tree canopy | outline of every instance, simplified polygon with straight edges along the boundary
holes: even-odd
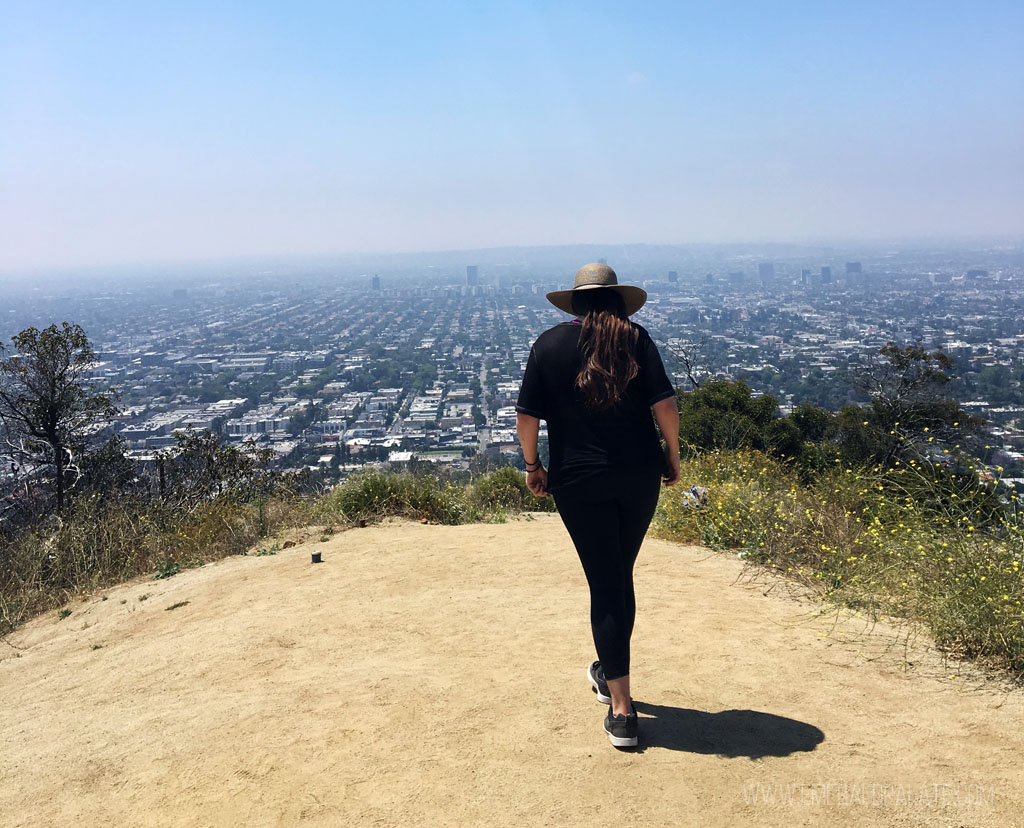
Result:
[[[79,475],[79,461],[90,439],[116,412],[111,396],[100,391],[89,377],[97,359],[81,326],[64,323],[58,327],[55,323],[41,331],[31,326],[13,337],[10,351],[0,344],[0,426],[3,441],[2,448],[16,477],[48,477],[52,485],[55,505],[59,511],[64,506],[67,486],[73,475]]]

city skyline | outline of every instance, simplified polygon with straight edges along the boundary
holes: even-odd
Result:
[[[306,466],[339,475],[370,464],[425,458],[459,467],[480,453],[516,454],[514,401],[530,347],[541,331],[568,318],[545,299],[560,261],[454,265],[368,273],[346,279],[301,279],[270,273],[234,281],[216,278],[188,283],[139,280],[92,290],[82,282],[69,291],[43,289],[8,292],[8,311],[0,317],[0,339],[67,319],[81,325],[95,347],[94,378],[117,393],[121,411],[114,426],[138,461],[151,462],[153,451],[170,448],[188,428],[210,431],[239,446],[251,439],[274,451],[277,464]],[[649,258],[637,268],[649,299],[634,317],[655,338],[673,382],[683,391],[707,379],[742,380],[753,395],[772,394],[783,417],[808,404],[832,411],[866,399],[854,376],[872,365],[887,342],[945,351],[953,359],[947,393],[966,410],[987,420],[983,434],[972,437],[975,453],[999,452],[998,465],[1024,470],[1024,411],[1020,395],[1024,349],[1022,260],[1018,251],[993,251],[950,258],[930,250],[850,258],[843,255],[760,258],[713,251],[685,262]]]

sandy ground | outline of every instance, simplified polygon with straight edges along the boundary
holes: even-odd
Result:
[[[636,574],[639,603],[632,676],[641,719],[641,749],[628,753],[611,747],[600,725],[607,708],[597,702],[584,676],[592,654],[585,580],[557,515],[498,524],[446,527],[402,523],[351,531],[262,557],[235,557],[161,581],[137,581],[75,603],[65,621],[49,612],[0,643],[0,824],[7,826],[613,826],[727,825],[1024,826],[1024,693],[1001,690],[943,662],[920,641],[899,641],[891,630],[851,616],[823,616],[773,578],[752,583],[736,558],[648,539]],[[323,564],[311,565],[311,549],[323,552]]]

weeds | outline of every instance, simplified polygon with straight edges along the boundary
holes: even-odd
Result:
[[[988,489],[912,460],[888,470],[839,466],[803,484],[790,466],[753,450],[710,452],[684,462],[683,481],[709,487],[706,504],[697,508],[666,490],[655,517],[655,531],[663,537],[739,551],[744,560],[769,567],[814,588],[826,599],[864,611],[870,616],[894,616],[924,623],[944,652],[974,658],[1004,669],[1024,680],[1024,528],[995,506],[998,501]]]
[[[173,576],[179,573],[181,569],[180,563],[170,558],[166,558],[158,563],[156,568],[156,572],[153,577],[155,579],[165,579]]]

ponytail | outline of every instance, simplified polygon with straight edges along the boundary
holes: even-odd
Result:
[[[624,301],[617,291],[601,288],[575,291],[572,300],[573,311],[583,317],[579,340],[581,367],[575,382],[587,405],[594,410],[606,410],[618,405],[628,385],[638,374],[639,368],[635,355],[637,332],[626,316]]]

